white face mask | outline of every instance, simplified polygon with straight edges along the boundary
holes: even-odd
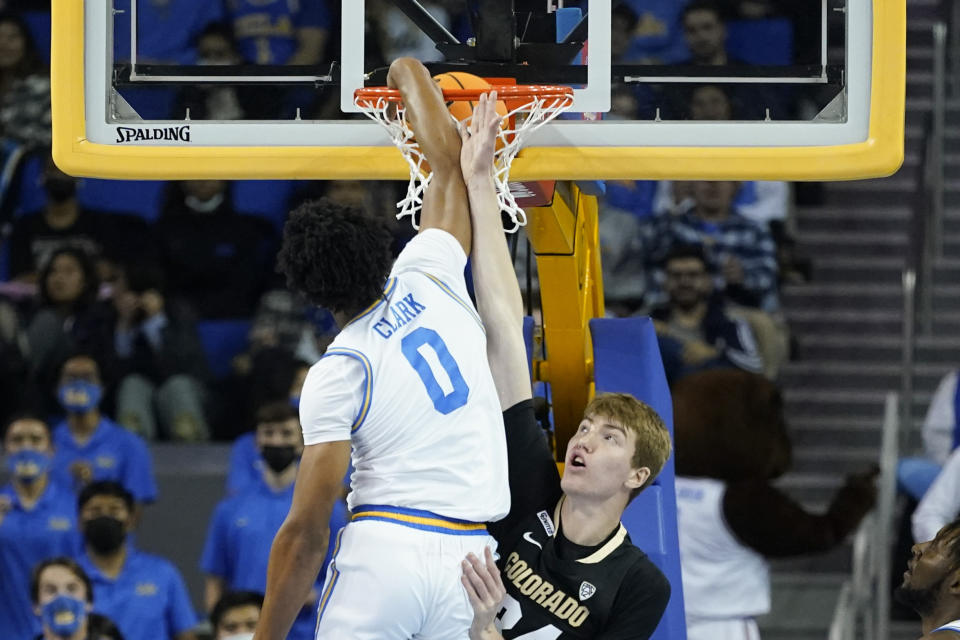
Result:
[[[241,634],[236,634],[224,637],[220,640],[253,640],[254,636],[254,633],[239,633]]]
[[[213,211],[219,207],[223,202],[225,198],[224,194],[220,193],[205,201],[201,200],[195,196],[189,194],[185,199],[185,204],[194,211],[200,213],[208,213]]]

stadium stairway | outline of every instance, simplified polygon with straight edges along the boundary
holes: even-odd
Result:
[[[786,367],[783,377],[788,418],[794,442],[794,468],[778,485],[809,508],[823,510],[847,473],[864,470],[879,459],[884,394],[900,389],[903,305],[901,274],[906,262],[916,171],[922,155],[922,122],[932,105],[932,37],[936,0],[908,0],[908,58],[906,159],[902,170],[889,179],[827,184],[825,205],[797,210],[799,252],[814,259],[814,278],[807,284],[787,287],[783,294],[784,309],[798,348],[798,358]],[[960,99],[951,99],[947,116],[947,184],[943,258],[934,263],[934,330],[931,336],[919,336],[915,359],[915,392],[911,412],[918,429],[938,380],[952,368],[960,367]],[[763,640],[823,640],[826,636],[842,582],[850,573],[850,549],[848,545],[831,553],[774,563],[772,613],[760,621]],[[919,623],[895,623],[891,629],[891,640],[918,638]],[[919,447],[919,433],[914,429],[909,446]]]

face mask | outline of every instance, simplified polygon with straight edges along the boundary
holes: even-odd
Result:
[[[225,196],[222,194],[217,194],[210,199],[205,201],[198,198],[192,195],[187,196],[184,201],[187,207],[193,211],[199,213],[209,213],[215,211],[224,202]]]
[[[25,449],[12,454],[7,457],[7,468],[10,474],[17,479],[24,482],[32,482],[46,473],[50,465],[51,457],[48,453]]]
[[[61,595],[41,606],[41,619],[44,625],[56,635],[61,637],[68,638],[76,632],[86,615],[84,601],[65,595]]]
[[[101,516],[88,521],[83,526],[83,532],[85,540],[95,551],[101,554],[109,554],[118,550],[124,540],[124,523],[115,518],[107,516]]]
[[[296,447],[292,446],[263,446],[261,450],[261,454],[267,464],[273,471],[278,473],[286,469],[297,457]]]
[[[61,178],[50,178],[45,180],[45,189],[50,199],[55,202],[64,202],[74,197],[76,192],[76,184],[74,180]]]
[[[71,413],[81,414],[89,412],[98,406],[102,396],[102,386],[88,381],[78,380],[61,385],[58,391],[58,399],[65,410]]]
[[[241,633],[237,634],[226,636],[221,640],[253,640],[255,634],[251,633]]]

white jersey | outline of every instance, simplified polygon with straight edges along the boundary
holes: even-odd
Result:
[[[933,540],[941,528],[955,519],[960,512],[960,447],[951,453],[942,469],[924,495],[911,517],[914,541],[919,543]]]
[[[947,623],[933,630],[933,632],[944,631],[950,631],[960,633],[960,619],[958,619]]]
[[[377,505],[422,510],[450,518],[478,522],[495,521],[505,516],[510,507],[505,436],[501,408],[487,360],[485,330],[468,296],[463,272],[467,259],[458,240],[445,231],[430,228],[410,241],[394,264],[382,298],[347,324],[308,374],[301,395],[300,415],[305,445],[351,439],[353,468],[348,507]]]
[[[685,608],[688,620],[706,618],[745,618],[767,613],[770,608],[770,580],[768,563],[760,554],[744,545],[736,539],[725,522],[721,507],[727,484],[713,479],[676,476],[675,486],[677,498],[679,545]]]

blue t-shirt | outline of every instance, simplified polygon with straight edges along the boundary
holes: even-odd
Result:
[[[230,495],[235,495],[245,490],[251,485],[262,483],[262,471],[265,464],[256,446],[255,433],[251,432],[237,437],[231,449],[230,465],[228,471],[226,491]]]
[[[627,0],[627,5],[638,15],[639,21],[627,52],[624,57],[624,62],[636,62],[641,61],[668,64],[682,60],[689,56],[683,35],[682,14],[688,0]]]
[[[210,23],[223,21],[221,3],[195,0],[153,0],[137,2],[137,22],[139,26],[137,34],[138,64],[141,58],[146,62],[173,64],[193,64],[196,60],[195,39]],[[114,36],[114,56],[117,61],[130,61],[130,35],[130,0],[114,0],[114,10],[124,12],[116,14]]]
[[[51,480],[37,503],[29,511],[24,508],[11,484],[0,490],[0,496],[6,496],[12,503],[10,510],[0,517],[0,629],[4,638],[33,638],[42,631],[39,622],[34,613],[30,595],[30,579],[33,568],[41,561],[58,556],[73,556],[79,548],[76,497],[70,489]]]
[[[606,188],[605,201],[610,205],[631,213],[639,218],[652,216],[654,199],[657,183],[653,181],[639,180],[610,180],[605,183]]]
[[[294,486],[278,492],[271,489],[261,480],[241,493],[220,502],[214,512],[201,559],[201,567],[206,573],[223,579],[230,590],[248,590],[263,593],[266,588],[267,568],[272,542],[291,506]],[[288,636],[289,640],[314,640],[316,611],[312,608],[302,608]],[[334,505],[330,523],[330,541],[334,540],[339,530],[347,523],[346,505],[339,499]],[[330,544],[321,570],[315,583],[317,594],[321,591],[334,544]]]
[[[90,440],[84,446],[79,446],[73,437],[65,420],[57,425],[53,432],[55,455],[52,466],[52,474],[63,485],[76,487],[70,472],[70,465],[76,462],[85,462],[91,465],[93,472],[93,481],[116,481],[123,485],[139,503],[150,503],[156,500],[158,492],[152,469],[152,461],[145,443],[140,437],[102,416],[100,421]]]
[[[93,564],[86,553],[78,554],[77,561],[93,582],[94,596],[93,610],[110,618],[118,627],[126,640],[170,640],[176,635],[193,628],[197,623],[197,617],[192,607],[186,586],[178,570],[165,559],[138,551],[128,544],[126,562],[115,580],[106,577]]]
[[[251,63],[265,65],[281,65],[286,63],[298,48],[298,28],[328,28],[331,21],[326,2],[319,0],[226,0],[227,12],[243,57]]]

